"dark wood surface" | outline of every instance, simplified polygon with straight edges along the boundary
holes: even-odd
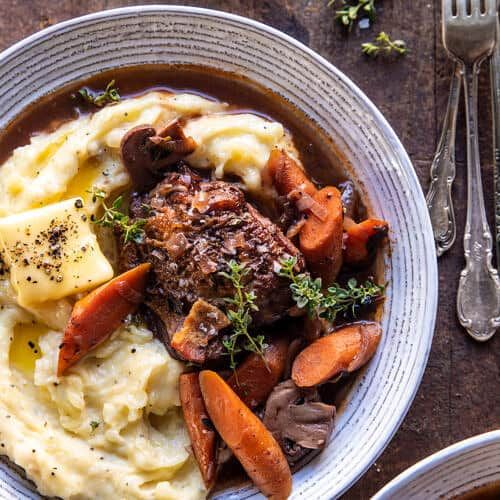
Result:
[[[333,11],[327,7],[327,0],[208,0],[187,2],[188,4],[218,9],[247,16],[274,26],[308,45],[341,69],[361,87],[387,117],[409,153],[424,189],[428,186],[428,170],[435,148],[446,103],[451,66],[441,44],[439,1],[432,0],[380,0],[379,15],[373,29],[354,30],[347,38],[333,20]],[[470,339],[461,328],[455,315],[455,301],[459,272],[463,265],[462,240],[466,206],[465,152],[464,147],[464,114],[459,117],[458,149],[457,153],[458,169],[454,190],[459,231],[457,245],[439,261],[440,300],[434,342],[427,368],[417,396],[403,424],[386,450],[357,484],[345,495],[345,499],[366,499],[403,470],[430,454],[459,440],[500,427],[500,400],[499,371],[500,333],[486,344],[479,344]],[[46,26],[82,14],[141,2],[113,0],[35,0],[0,0],[0,50]],[[491,131],[491,121],[488,78],[485,65],[480,86],[480,130],[485,192],[490,221],[493,210]],[[406,58],[370,61],[359,53],[359,45],[376,35],[381,29],[407,41],[410,51]]]

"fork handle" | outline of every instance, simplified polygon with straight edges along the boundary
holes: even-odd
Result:
[[[431,181],[426,199],[432,225],[437,253],[438,257],[447,251],[454,243],[456,236],[456,226],[451,191],[456,172],[455,159],[455,146],[456,124],[462,77],[460,64],[456,63],[450,85],[450,89],[446,113],[444,119],[441,136],[437,148],[430,170]]]
[[[467,65],[463,67],[463,75],[466,106],[467,140],[467,166],[468,178],[467,217],[464,238],[464,252],[466,265],[461,273],[457,299],[457,311],[460,322],[474,339],[481,341],[487,340],[493,335],[500,324],[500,283],[497,270],[492,267],[492,236],[486,219],[485,206],[482,185],[478,138],[477,104],[479,62],[471,66]]]

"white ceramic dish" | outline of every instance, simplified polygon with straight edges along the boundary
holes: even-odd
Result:
[[[438,452],[419,462],[396,477],[374,496],[371,500],[391,500],[395,499],[416,500],[424,500],[451,499],[475,489],[500,481],[500,430],[475,436],[457,443]]]
[[[326,451],[294,475],[293,498],[326,499],[338,497],[358,479],[382,452],[398,428],[414,397],[424,371],[433,336],[437,299],[437,273],[433,239],[423,195],[410,161],[397,137],[379,111],[351,81],[333,66],[308,48],[282,33],[260,23],[225,13],[188,7],[164,6],[141,6],[102,12],[64,22],[33,35],[0,54],[0,129],[29,104],[66,84],[112,68],[147,63],[199,64],[241,74],[257,82],[292,102],[316,125],[333,139],[337,147],[345,155],[351,175],[365,193],[374,213],[389,221],[391,229],[391,253],[385,256],[385,277],[389,284],[382,320],[384,335],[376,356],[360,376],[337,420],[335,434]],[[0,498],[39,498],[32,486],[4,463],[0,472]],[[249,498],[257,495],[256,490],[250,484],[238,490],[217,494],[216,498]]]

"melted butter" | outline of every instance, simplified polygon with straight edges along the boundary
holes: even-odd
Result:
[[[11,343],[9,356],[10,364],[16,368],[30,375],[34,372],[36,360],[40,358],[42,354],[38,342],[39,338],[48,332],[49,328],[44,325],[36,323],[27,323],[17,324],[14,329],[13,339]]]
[[[101,170],[99,162],[96,158],[93,158],[88,160],[82,165],[79,168],[77,173],[68,184],[63,198],[67,199],[75,197],[81,197],[86,205],[91,200],[92,194],[88,192],[93,190],[92,188],[101,173]]]
[[[77,174],[71,179],[67,185],[66,192],[62,195],[56,195],[44,198],[43,201],[32,203],[30,208],[40,208],[64,200],[76,197],[82,198],[85,204],[90,203],[92,196],[91,192],[94,184],[101,173],[101,169],[99,163],[96,159],[89,159],[79,167]],[[18,195],[23,190],[22,185],[19,189],[15,184],[9,187],[9,191],[12,195],[15,191]]]

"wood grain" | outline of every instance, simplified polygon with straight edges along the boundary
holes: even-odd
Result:
[[[445,110],[451,66],[441,45],[439,2],[426,0],[381,0],[378,19],[373,29],[363,30],[356,29],[347,37],[338,26],[334,26],[332,11],[324,0],[191,0],[188,4],[218,9],[244,15],[269,24],[302,41],[332,62],[356,82],[383,112],[407,148],[424,189],[428,187],[428,171],[440,129],[440,122]],[[463,265],[462,239],[466,207],[464,121],[462,113],[459,119],[457,155],[458,169],[454,192],[459,231],[457,244],[439,263],[440,299],[435,339],[426,373],[412,408],[388,448],[359,482],[345,495],[345,499],[367,499],[388,481],[418,460],[456,441],[500,427],[499,355],[500,334],[484,345],[476,343],[467,336],[456,319],[455,304],[459,272]],[[0,0],[0,50],[48,25],[73,17],[100,10],[135,4],[137,1],[103,0],[61,0],[57,2],[46,0]],[[491,224],[493,209],[493,177],[491,143],[491,120],[487,72],[484,66],[480,84],[480,118],[481,144],[486,200]],[[371,40],[381,29],[407,41],[410,51],[405,58],[373,61],[362,56],[359,50],[360,43]],[[142,0],[142,3],[183,3]]]

